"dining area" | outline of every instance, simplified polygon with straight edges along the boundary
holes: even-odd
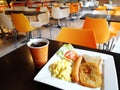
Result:
[[[0,55],[0,90],[29,90],[50,89],[55,90],[59,89],[68,90],[103,90],[119,90],[120,86],[120,51],[119,43],[120,41],[120,7],[115,4],[111,3],[99,2],[102,0],[96,0],[95,1],[94,4],[90,4],[90,1],[93,2],[94,0],[81,0],[76,2],[73,2],[69,0],[63,3],[62,0],[49,0],[37,1],[27,0],[27,2],[10,2],[10,8],[7,6],[0,11]],[[40,43],[37,42],[43,40],[47,41],[48,46],[46,55],[42,55],[44,51],[36,50],[41,48],[43,50],[44,45],[38,46],[33,46]],[[37,65],[42,61],[34,61],[40,58],[46,59],[44,58],[47,57],[45,63],[41,66]],[[28,43],[32,41],[34,42],[29,45]],[[69,78],[69,81],[66,81],[66,79]],[[75,60],[71,59],[77,57]],[[79,60],[79,57],[83,59]],[[75,80],[78,79],[78,81]]]

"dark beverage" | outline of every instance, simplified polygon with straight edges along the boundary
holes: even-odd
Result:
[[[32,43],[31,46],[34,47],[41,47],[47,44],[46,42],[38,42],[36,43]]]
[[[35,39],[31,39],[27,44],[28,47],[32,56],[34,63],[37,68],[40,68],[47,62],[48,58],[48,51],[49,41],[47,39],[37,38]]]

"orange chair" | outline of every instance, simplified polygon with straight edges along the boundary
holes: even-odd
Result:
[[[80,8],[80,4],[76,2],[77,3],[73,3],[74,9],[76,12],[79,12]]]
[[[30,23],[26,16],[23,15],[25,14],[11,14],[12,21],[14,26],[15,26],[17,31],[20,32],[29,32],[33,30],[33,29],[30,25]]]
[[[108,8],[105,6],[99,6],[95,9],[98,10],[106,10]]]
[[[107,45],[107,50],[109,46],[109,42],[108,44],[110,37],[110,30],[109,29],[107,20],[103,18],[92,18],[86,17],[83,25],[83,29],[92,29],[94,31],[96,39],[96,41],[99,46],[100,49],[100,44],[103,44],[103,48],[104,50],[104,45]]]
[[[83,25],[83,29],[90,29],[94,30],[96,39],[96,42],[100,44],[106,43],[109,39],[110,36],[110,32],[108,27],[108,23],[106,19],[100,18],[93,18],[87,17],[86,16],[85,21]]]
[[[96,12],[97,10],[99,15],[99,12],[103,12],[106,14],[108,13],[107,8],[106,6],[98,6],[95,10]]]
[[[120,8],[119,10],[115,10],[115,15],[120,16]]]
[[[36,12],[40,12],[40,7],[36,7]]]
[[[110,29],[112,33],[112,36],[117,36],[117,35],[120,30],[120,22],[110,22]]]
[[[115,15],[116,11],[114,10],[109,10],[108,13],[110,15]]]
[[[113,48],[115,44],[114,41],[116,42],[118,40],[120,33],[120,22],[110,22],[110,27],[111,37],[113,37],[114,38],[111,44],[110,50],[112,50],[112,48]]]
[[[27,40],[26,40],[21,43],[27,42],[32,36],[31,32],[36,29],[32,29],[34,28],[30,25],[30,23],[28,19],[25,15],[21,13],[22,14],[11,14],[11,17],[13,24],[15,27],[17,34],[16,32],[17,35],[15,36],[18,36],[18,32],[21,32],[26,34],[27,36]],[[17,41],[17,38],[16,39]]]
[[[85,30],[73,28],[67,27],[63,27],[57,37],[56,40],[68,43],[79,45],[87,47],[94,48],[96,49],[97,48],[94,34],[92,30]]]
[[[108,14],[113,15],[120,15],[120,6],[115,6],[111,7],[111,10],[108,10]]]
[[[112,9],[116,10],[120,9],[120,6],[113,6]]]
[[[79,4],[76,3],[72,3],[69,5],[69,8],[70,8],[70,15],[72,19],[72,15],[77,14],[79,13],[80,7]],[[77,15],[78,16],[78,15]],[[78,18],[78,17],[77,17]]]

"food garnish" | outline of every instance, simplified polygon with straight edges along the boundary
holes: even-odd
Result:
[[[78,55],[74,50],[70,50],[68,51],[64,54],[64,57],[67,59],[73,60],[73,61],[77,60],[78,56]]]

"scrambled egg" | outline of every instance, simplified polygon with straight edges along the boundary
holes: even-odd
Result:
[[[52,76],[63,80],[71,82],[71,77],[72,67],[72,63],[64,59],[57,61],[50,65],[49,69],[51,73]]]

